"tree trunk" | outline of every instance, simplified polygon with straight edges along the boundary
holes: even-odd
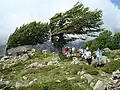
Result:
[[[65,58],[65,56],[62,51],[62,48],[58,48],[60,49],[57,49],[58,55],[61,60],[64,60]]]

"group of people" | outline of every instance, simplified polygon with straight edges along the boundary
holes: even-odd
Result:
[[[80,54],[80,57],[86,60],[87,60],[88,64],[91,65],[92,61],[92,53],[89,49],[88,46],[87,48],[83,48],[79,50]],[[96,52],[95,50],[95,54],[94,57],[95,55],[94,59],[96,56],[97,61],[97,65],[100,66],[102,63],[102,52],[99,47]],[[66,56],[68,55],[69,56],[75,52],[76,51],[75,47],[70,47],[72,48],[68,47],[65,47],[64,50],[63,50]]]
[[[82,55],[80,56],[85,59],[86,59],[89,65],[91,65],[92,61],[92,54],[90,50],[89,51],[88,47],[85,49],[80,49]],[[102,62],[102,52],[99,47],[96,52],[95,50],[95,54],[97,61],[97,65],[100,66],[101,66]]]

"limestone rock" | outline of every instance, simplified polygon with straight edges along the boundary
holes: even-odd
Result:
[[[23,79],[26,80],[27,80],[27,77],[23,76]]]
[[[112,73],[112,78],[113,80],[118,79],[120,79],[120,71],[118,70]]]
[[[67,80],[74,80],[76,78],[74,77],[67,77]]]
[[[49,65],[60,66],[59,62],[56,60],[54,61],[50,61],[46,64]]]
[[[98,80],[94,87],[93,86],[93,90],[104,90],[104,85],[102,81]]]
[[[84,74],[84,76],[88,81],[88,85],[94,78],[89,74]]]
[[[16,82],[15,87],[18,88],[23,86],[23,84],[18,82]]]
[[[3,56],[5,57],[1,58],[1,62],[2,61],[9,59],[9,56]]]
[[[56,80],[56,82],[62,82],[60,80]]]
[[[80,61],[77,57],[73,57],[73,62],[72,60],[71,64],[79,64],[80,62]]]
[[[85,71],[81,71],[80,73],[79,71],[80,75],[82,75],[86,72]]]
[[[104,48],[104,51],[107,53],[112,51],[108,48]]]
[[[40,63],[37,62],[35,62],[27,66],[27,68],[39,68],[40,67],[41,68],[47,65],[38,64]]]
[[[0,89],[7,87],[10,83],[9,81],[0,81]]]
[[[21,58],[20,56],[20,60],[26,61],[26,60],[30,59],[28,55],[26,54],[24,54]]]

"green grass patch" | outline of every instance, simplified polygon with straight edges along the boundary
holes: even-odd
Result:
[[[104,72],[109,73],[111,74],[113,71],[120,70],[120,61],[119,60],[117,61],[113,61],[106,64],[102,69]]]

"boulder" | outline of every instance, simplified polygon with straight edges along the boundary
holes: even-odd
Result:
[[[30,59],[28,55],[26,54],[24,54],[21,58],[20,56],[20,60],[26,61],[26,60]]]
[[[35,62],[27,66],[27,68],[39,68],[40,67],[41,68],[47,65],[38,64],[40,63],[37,62]]]
[[[84,74],[84,77],[87,79],[88,83],[89,84],[94,78],[89,74]]]
[[[112,78],[113,80],[118,79],[120,79],[120,71],[118,69],[116,72],[115,70],[112,74]]]
[[[2,89],[8,87],[10,83],[9,81],[0,81],[0,89]]]
[[[12,55],[19,55],[24,54],[28,51],[31,50],[29,46],[25,45],[27,46],[21,46],[14,48],[12,48],[8,50],[7,51],[8,55],[10,53]]]
[[[108,48],[104,48],[104,52],[109,53],[107,52],[111,52],[112,51]]]
[[[74,80],[76,78],[74,77],[67,77],[67,80]]]
[[[77,57],[73,57],[73,62],[72,60],[71,64],[79,64],[80,62],[80,61]]]
[[[106,56],[102,56],[102,60],[105,65],[107,62],[107,57]]]
[[[30,85],[37,81],[36,77],[35,79],[32,80],[34,81],[30,81],[29,84]]]
[[[1,62],[2,61],[9,59],[9,56],[3,56],[5,57],[1,58]]]
[[[18,88],[24,86],[22,83],[16,82],[15,87]]]
[[[101,81],[99,79],[93,88],[93,90],[104,90],[104,83]]]
[[[46,64],[49,65],[60,66],[59,62],[56,60],[54,61],[50,61]]]

